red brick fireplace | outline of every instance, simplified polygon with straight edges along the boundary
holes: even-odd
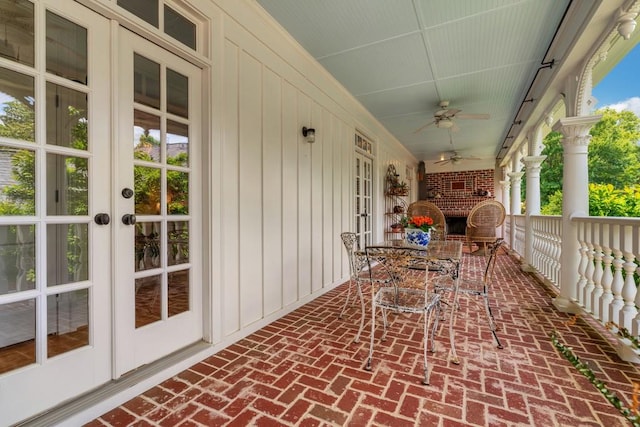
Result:
[[[494,169],[472,171],[431,173],[425,174],[424,181],[420,184],[424,189],[425,198],[435,203],[443,212],[447,220],[448,234],[452,237],[465,234],[466,219],[471,209],[479,202],[493,197],[495,193],[494,188]]]

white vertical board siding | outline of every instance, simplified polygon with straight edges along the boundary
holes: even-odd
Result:
[[[239,124],[240,148],[239,152],[240,164],[239,182],[240,208],[239,212],[240,262],[240,282],[241,326],[247,326],[263,317],[263,293],[264,289],[263,276],[263,236],[262,137],[262,66],[256,59],[243,51],[240,56]]]
[[[285,81],[283,85],[282,97],[283,151],[282,177],[283,181],[283,188],[282,192],[283,202],[282,222],[283,226],[283,303],[285,307],[295,303],[298,299],[298,176],[298,147],[300,143],[298,138],[297,101],[297,91],[291,84]]]
[[[311,223],[310,227],[311,235],[311,291],[316,292],[323,288],[323,277],[323,202],[324,202],[322,180],[324,172],[323,163],[323,153],[326,148],[332,144],[329,132],[325,133],[325,129],[330,129],[327,122],[323,121],[323,109],[314,101],[311,106],[311,118],[310,125],[316,129],[317,134],[315,143],[306,143],[312,146],[311,165],[311,179],[309,191],[311,198]],[[326,280],[330,280],[329,276]]]
[[[283,273],[282,269],[283,251],[283,208],[282,190],[283,186],[282,177],[283,173],[282,126],[282,83],[280,77],[268,68],[263,68],[263,97],[262,101],[263,123],[263,184],[264,196],[263,200],[264,270],[264,313],[268,315],[275,312],[283,307]]]
[[[220,175],[224,181],[221,190],[221,200],[219,200],[222,226],[220,238],[222,242],[221,261],[221,289],[220,294],[223,301],[222,330],[222,335],[226,336],[240,329],[240,290],[238,286],[239,280],[239,243],[238,239],[239,193],[239,168],[238,149],[239,142],[238,127],[239,79],[238,75],[239,65],[238,61],[239,47],[227,40],[224,47],[224,59],[223,74],[225,81],[223,88],[224,107],[222,123],[223,127],[222,132],[223,140],[221,144],[222,168]],[[218,329],[217,324],[213,327]]]
[[[266,45],[254,33],[262,28],[257,17],[242,13],[235,19],[224,19],[225,48],[212,77],[219,78],[222,90],[221,169],[219,175],[221,182],[220,212],[221,236],[213,236],[213,245],[220,244],[222,341],[232,340],[294,308],[348,278],[348,261],[340,237],[342,231],[353,231],[353,180],[354,136],[356,127],[366,129],[371,138],[381,145],[381,161],[375,158],[377,204],[382,202],[380,179],[390,158],[400,165],[406,163],[408,156],[379,124],[374,123],[355,100],[345,102],[344,93],[332,86],[320,87],[326,76],[317,63],[310,64],[307,57],[297,52],[285,39]],[[316,128],[316,143],[307,143],[301,131],[303,126]],[[298,55],[289,63],[284,57]],[[373,238],[381,239],[381,229]],[[295,67],[305,67],[305,73]],[[269,38],[280,37],[270,33]],[[220,325],[211,325],[216,331]]]
[[[329,142],[323,145],[322,158],[322,209],[320,213],[322,224],[322,260],[320,264],[325,282],[331,282],[340,278],[334,274],[334,260],[333,253],[335,249],[334,244],[336,240],[333,227],[334,221],[333,213],[334,199],[332,184],[333,184],[333,157],[334,147],[337,142],[334,132],[336,118],[326,110],[323,110],[323,132]]]
[[[332,154],[333,175],[332,190],[333,198],[334,202],[332,219],[334,236],[338,236],[343,232],[352,231],[348,218],[345,222],[345,211],[350,213],[350,206],[349,202],[350,198],[350,181],[345,181],[345,177],[350,175],[350,171],[349,166],[351,163],[352,152],[348,152],[344,145],[349,145],[349,140],[344,138],[348,133],[349,127],[342,121],[336,120],[333,132],[335,143],[335,148]],[[343,248],[341,240],[337,238],[334,244],[334,264],[341,267],[337,272],[340,277],[344,277],[348,275],[348,268],[346,252]]]
[[[312,151],[315,144],[309,144],[304,138],[301,133],[303,125],[309,127],[311,112],[310,114],[311,102],[308,96],[298,91],[297,95],[298,103],[298,131],[299,135],[297,139],[299,141],[298,160],[298,263],[299,267],[298,272],[298,298],[303,297],[311,294],[311,209],[311,173],[312,161],[311,163]]]

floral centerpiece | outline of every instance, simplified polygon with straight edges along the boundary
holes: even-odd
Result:
[[[433,218],[426,216],[414,216],[410,217],[404,217],[401,222],[405,229],[407,243],[423,246],[427,246],[431,239],[431,230],[434,229],[434,223]]]

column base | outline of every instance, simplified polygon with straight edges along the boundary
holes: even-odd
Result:
[[[557,310],[564,313],[577,314],[582,312],[582,308],[578,305],[572,301],[562,296],[558,296],[552,300],[552,303]]]

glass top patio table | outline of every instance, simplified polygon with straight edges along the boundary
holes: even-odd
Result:
[[[463,242],[455,240],[433,240],[425,247],[408,243],[406,240],[394,239],[366,246],[368,247],[396,247],[422,250],[426,251],[426,257],[429,263],[429,271],[433,270],[442,275],[449,274],[452,280],[452,287],[436,287],[436,292],[453,292],[453,299],[451,304],[446,304],[451,307],[451,312],[449,321],[450,359],[452,363],[456,364],[460,363],[456,352],[454,327],[459,287],[459,281],[460,269],[462,262],[462,256]],[[361,256],[366,256],[366,251],[361,251]]]

